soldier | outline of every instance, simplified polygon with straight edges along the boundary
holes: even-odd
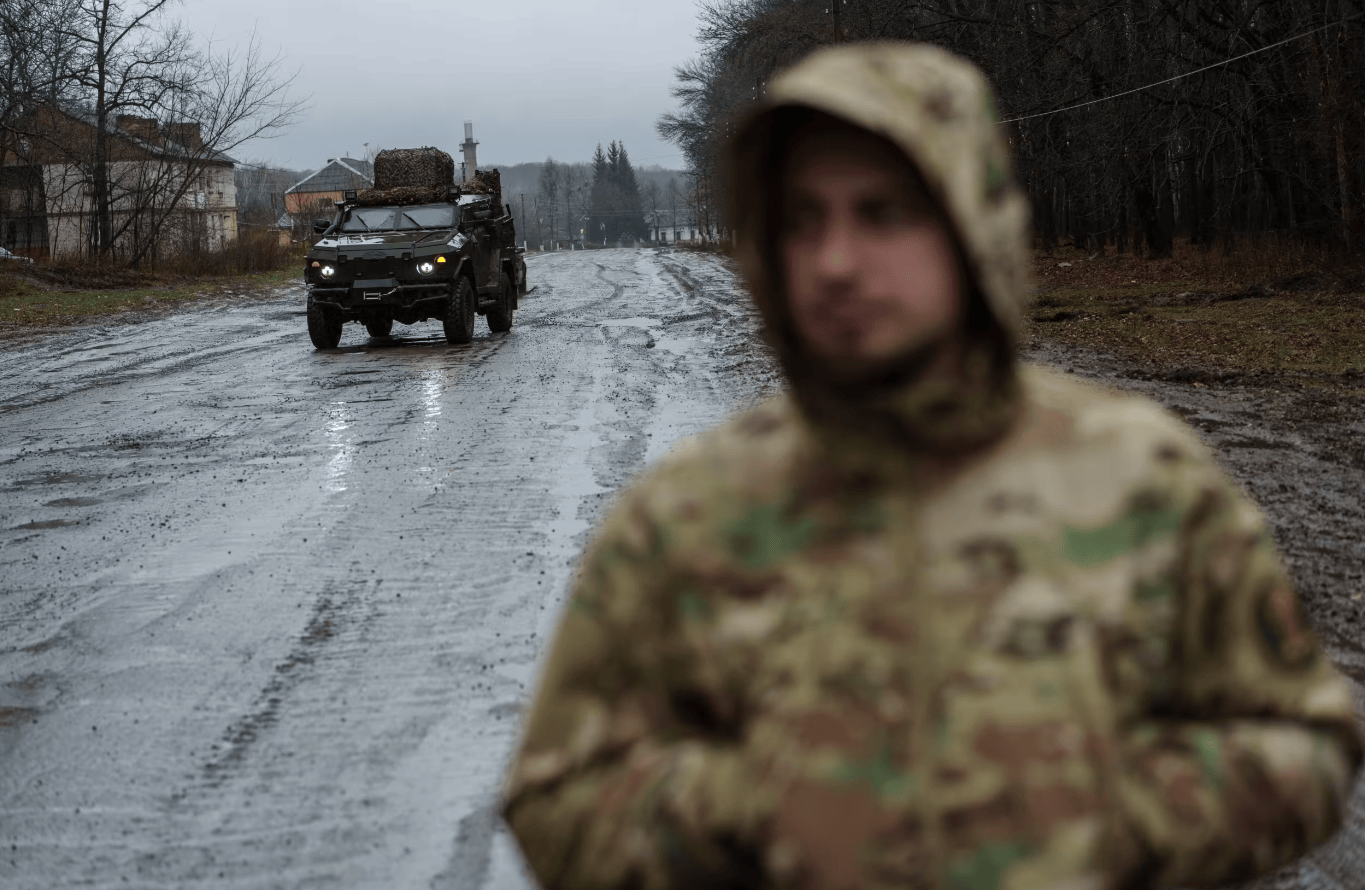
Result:
[[[764,104],[739,127],[730,158],[733,209],[748,279],[790,383],[790,392],[679,448],[621,496],[585,557],[508,780],[504,812],[533,870],[546,888],[804,887],[1094,890],[1242,880],[1284,864],[1336,830],[1361,757],[1348,686],[1322,656],[1259,513],[1187,427],[1145,399],[1103,391],[1015,361],[1029,263],[1026,200],[1013,182],[988,86],[976,68],[932,47],[884,44],[822,50],[774,81]]]

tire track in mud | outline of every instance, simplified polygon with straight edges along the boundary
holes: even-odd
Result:
[[[274,666],[274,674],[258,695],[249,712],[236,720],[224,731],[221,743],[211,746],[216,753],[202,766],[202,776],[208,787],[215,787],[227,780],[231,771],[245,760],[253,743],[276,723],[287,696],[298,684],[306,682],[305,672],[316,663],[326,645],[345,631],[350,621],[350,613],[361,600],[360,591],[369,585],[362,582],[349,585],[329,584],[319,596],[307,624],[288,656]],[[189,792],[183,789],[177,797],[184,798]]]

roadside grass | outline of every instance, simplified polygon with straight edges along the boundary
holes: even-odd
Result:
[[[300,278],[300,270],[293,264],[287,267],[248,275],[219,275],[206,277],[141,275],[129,286],[100,286],[76,289],[52,283],[50,277],[11,272],[0,275],[0,332],[11,332],[34,328],[65,325],[99,316],[112,316],[133,311],[156,311],[169,309],[198,300],[235,294],[250,295]]]
[[[1157,372],[1294,372],[1317,376],[1359,375],[1365,372],[1365,272],[1359,260],[1318,254],[1247,247],[1230,255],[1181,245],[1172,259],[1153,261],[1131,256],[1088,257],[1077,250],[1035,254],[1035,273],[1038,289],[1027,325],[1027,336],[1115,353],[1151,364]]]

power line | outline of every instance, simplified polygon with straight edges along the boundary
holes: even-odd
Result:
[[[1112,95],[1049,111],[1003,120],[1001,124],[1020,122],[1070,111],[1134,94],[1208,71],[1256,55],[1360,18],[1365,17],[1365,13],[1358,13],[1320,27],[1223,61],[1219,62],[1160,81]]]

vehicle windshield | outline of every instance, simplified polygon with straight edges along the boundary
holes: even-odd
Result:
[[[450,228],[454,226],[454,208],[447,204],[436,204],[405,207],[357,207],[347,211],[342,221],[340,231],[348,233],[381,232],[409,230]]]

